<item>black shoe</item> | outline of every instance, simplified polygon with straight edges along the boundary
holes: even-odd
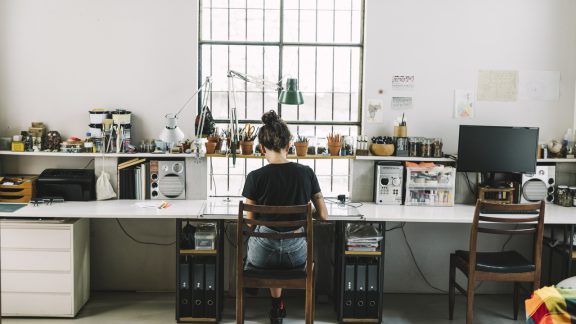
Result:
[[[273,324],[282,324],[283,320],[286,316],[286,311],[285,307],[283,308],[273,307],[270,311],[270,323]]]

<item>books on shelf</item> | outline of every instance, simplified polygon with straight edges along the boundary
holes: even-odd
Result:
[[[119,199],[134,199],[141,200],[150,198],[149,189],[150,184],[148,179],[149,167],[149,163],[146,159],[136,158],[118,164],[117,184],[119,195]]]

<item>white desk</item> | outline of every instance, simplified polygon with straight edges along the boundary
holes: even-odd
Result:
[[[357,209],[362,216],[362,220],[377,222],[411,222],[434,223],[471,223],[473,218],[475,205],[471,205],[455,204],[455,207],[431,207],[415,206],[393,205],[379,205],[372,203],[365,203]],[[552,204],[546,204],[545,209],[545,224],[576,224],[576,208],[572,207],[564,207]]]
[[[142,203],[155,203],[156,201],[149,200],[145,201],[127,200],[110,200],[108,201],[93,201],[83,202],[71,201],[60,203],[54,203],[50,205],[42,204],[38,206],[34,206],[30,204],[16,211],[0,213],[0,218],[92,218],[96,219],[105,218],[126,218],[149,219],[199,218],[202,215],[206,201],[204,200],[170,200],[171,207],[163,209],[138,207],[137,204]]]
[[[215,198],[207,201],[203,213],[202,217],[206,219],[215,219],[236,220],[238,213],[238,207],[240,199],[234,199],[226,202],[223,198]],[[350,206],[327,202],[328,216],[328,221],[347,221],[362,220],[362,216],[358,209]]]

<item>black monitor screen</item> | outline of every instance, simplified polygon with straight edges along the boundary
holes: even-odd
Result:
[[[538,138],[539,129],[535,127],[513,127],[461,125],[459,133],[457,170],[467,172],[498,172],[521,173],[534,173],[536,165]]]

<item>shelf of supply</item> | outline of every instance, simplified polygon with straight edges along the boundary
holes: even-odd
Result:
[[[549,158],[545,159],[537,159],[537,163],[543,163],[547,162],[554,163],[576,163],[576,158]]]
[[[453,187],[453,185],[449,184],[442,184],[424,183],[412,183],[414,184],[410,184],[409,188],[412,189],[452,189]]]
[[[310,155],[304,156],[288,155],[287,159],[353,159],[356,157],[354,156],[340,156],[318,155]],[[235,158],[261,159],[265,159],[265,156],[261,155],[260,156],[252,155],[243,155],[238,154]],[[205,156],[213,158],[232,158],[232,155],[228,154],[229,155],[221,154],[208,154]]]
[[[352,256],[378,256],[382,255],[382,252],[378,251],[350,251],[348,250],[344,252],[345,255]]]
[[[193,158],[196,156],[193,154],[181,153],[170,153],[172,154],[164,153],[160,154],[150,153],[108,153],[104,154],[98,153],[75,153],[53,152],[20,152],[4,151],[0,151],[0,155],[15,156],[30,156],[53,157],[89,157],[93,158],[106,157],[119,158],[117,157],[138,158],[144,158],[163,157],[161,158],[170,157],[179,158],[183,157],[188,158]]]
[[[377,160],[398,161],[403,161],[424,162],[456,162],[455,160],[448,158],[435,158],[415,157],[411,157],[389,156],[375,156],[369,155],[371,156],[356,156],[356,160],[379,161]]]
[[[218,252],[214,249],[205,250],[193,249],[180,249],[180,254],[183,255],[216,255],[217,253]]]

